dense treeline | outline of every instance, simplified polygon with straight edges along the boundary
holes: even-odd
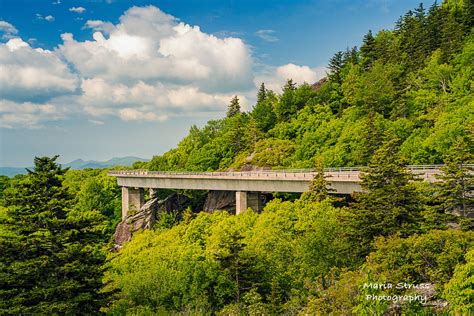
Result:
[[[110,252],[110,237],[120,218],[120,190],[114,179],[106,176],[107,170],[65,170],[55,163],[56,158],[35,158],[35,169],[12,179],[0,177],[0,314],[93,314],[101,312],[119,315],[186,314],[259,315],[293,315],[342,314],[377,315],[385,313],[426,314],[437,312],[468,313],[474,309],[472,293],[474,181],[465,164],[473,163],[474,139],[474,5],[469,0],[450,0],[426,9],[421,5],[400,18],[394,30],[367,33],[360,48],[355,47],[336,53],[330,61],[328,79],[314,86],[287,81],[280,94],[260,86],[256,104],[250,112],[242,112],[237,96],[230,101],[225,119],[211,121],[202,128],[194,126],[177,147],[147,163],[136,163],[134,167],[155,170],[203,171],[237,169],[247,164],[275,168],[316,168],[318,173],[307,192],[289,201],[277,198],[268,203],[261,214],[249,210],[237,216],[220,211],[210,214],[194,209],[179,217],[180,221],[135,234],[120,252]],[[322,173],[322,167],[366,166],[362,184],[364,191],[344,201],[332,196]],[[432,185],[419,181],[403,167],[409,164],[427,164],[444,163],[439,183]],[[396,302],[366,298],[373,295],[425,295],[429,303],[420,300]],[[423,285],[421,289],[405,288],[372,288],[366,284],[389,284]]]
[[[112,232],[120,219],[121,200],[119,188],[115,179],[106,176],[108,170],[65,170],[55,162],[57,156],[52,158],[44,157],[34,159],[35,167],[25,175],[17,175],[13,179],[3,178],[0,193],[0,314],[10,315],[19,314],[97,314],[108,301],[109,293],[102,291],[107,249]]]

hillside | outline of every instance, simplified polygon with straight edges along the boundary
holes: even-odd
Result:
[[[360,49],[355,47],[335,54],[328,66],[331,72],[327,82],[315,89],[308,84],[297,85],[290,79],[284,87],[281,96],[266,89],[263,82],[259,91],[257,103],[250,112],[233,114],[223,119],[211,121],[203,128],[191,127],[188,135],[173,149],[161,156],[155,156],[149,163],[136,165],[154,170],[179,170],[196,171],[238,169],[245,163],[276,168],[312,168],[317,160],[322,159],[326,167],[359,166],[366,165],[374,151],[386,139],[397,138],[399,145],[398,151],[408,164],[441,164],[447,152],[457,137],[465,137],[473,132],[474,107],[472,70],[474,49],[472,28],[472,3],[459,1],[446,3],[439,7],[431,7],[428,12],[421,6],[401,17],[394,31],[384,30],[375,35],[369,31],[363,39]],[[248,163],[245,158],[252,154],[252,158]]]

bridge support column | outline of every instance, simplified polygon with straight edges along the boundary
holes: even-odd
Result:
[[[237,191],[236,194],[236,215],[237,215],[247,210],[248,206],[247,205],[247,192],[241,191]]]
[[[122,220],[126,218],[128,214],[129,210],[138,211],[143,206],[144,202],[144,189],[140,188],[122,187]]]
[[[247,206],[256,212],[260,212],[262,209],[262,198],[260,192],[248,192],[247,197]]]
[[[253,192],[237,191],[236,194],[236,215],[237,215],[243,212],[249,208],[257,212],[260,212],[262,208],[261,194],[258,192]]]

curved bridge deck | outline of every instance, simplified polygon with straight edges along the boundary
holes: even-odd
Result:
[[[119,186],[139,188],[153,188],[207,190],[251,191],[260,192],[303,192],[307,191],[309,183],[316,173],[312,170],[277,170],[242,172],[169,172],[138,170],[114,170],[109,172],[110,176],[117,177]],[[361,168],[333,168],[325,170],[326,179],[335,192],[341,194],[349,194],[361,190],[360,183]],[[411,166],[407,168],[423,180],[431,182],[437,181],[436,176],[440,172],[438,164],[428,166]]]
[[[243,172],[170,172],[139,170],[111,170],[107,175],[117,177],[118,185],[122,187],[122,215],[124,219],[130,207],[140,209],[144,201],[144,188],[150,189],[150,196],[157,189],[178,189],[232,191],[236,191],[236,210],[237,214],[250,207],[257,211],[261,209],[261,203],[260,192],[307,192],[310,182],[316,173],[312,170],[274,170]],[[325,177],[335,194],[351,194],[362,190],[360,185],[362,168],[330,168],[325,170]],[[441,173],[440,165],[423,165],[421,166],[407,166],[407,169],[420,179],[429,182],[439,181],[436,175]],[[472,170],[474,165],[468,165],[467,168]]]

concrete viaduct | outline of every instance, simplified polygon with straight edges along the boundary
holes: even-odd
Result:
[[[243,172],[169,172],[138,170],[112,170],[107,175],[117,177],[118,185],[122,187],[122,218],[126,217],[130,207],[138,211],[144,203],[144,189],[149,189],[152,196],[153,190],[162,189],[218,190],[236,192],[236,215],[250,207],[258,212],[261,208],[260,192],[306,192],[310,182],[316,173],[308,170],[278,170]],[[325,176],[335,194],[350,194],[361,190],[360,168],[331,168],[325,170]],[[430,165],[428,166],[408,166],[407,169],[424,181],[433,182],[437,181],[436,175],[441,173],[438,165]]]

